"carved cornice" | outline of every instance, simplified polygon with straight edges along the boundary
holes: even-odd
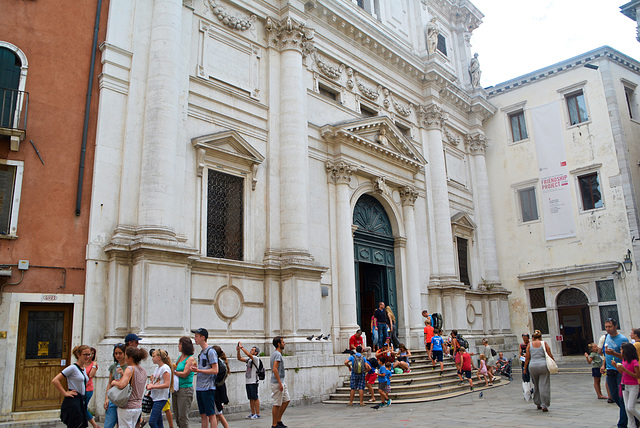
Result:
[[[227,13],[224,7],[220,6],[216,0],[206,0],[205,5],[206,9],[210,9],[214,16],[218,18],[221,23],[229,28],[241,31],[248,30],[256,20],[256,15],[251,15],[247,17],[233,16],[231,14]]]
[[[418,191],[412,186],[400,187],[399,192],[403,207],[404,206],[413,206],[419,195]]]
[[[325,165],[328,174],[328,178],[330,182],[337,184],[347,184],[351,181],[351,177],[353,173],[357,171],[357,167],[353,165],[346,162],[342,161],[335,163],[327,161]]]
[[[468,134],[466,138],[465,142],[469,151],[473,155],[484,155],[487,145],[487,143],[485,135],[479,133],[474,135]]]
[[[454,22],[458,27],[470,32],[478,28],[481,23],[484,16],[471,2],[464,0],[430,0],[431,5],[441,12],[450,22]]]
[[[282,51],[287,50],[296,50],[306,55],[312,53],[314,49],[313,39],[314,37],[314,30],[310,28],[306,27],[306,23],[297,21],[289,16],[281,21],[275,21],[268,17],[266,24],[267,35],[269,44],[277,49]]]
[[[443,126],[447,119],[447,114],[441,107],[436,104],[432,104],[425,106],[419,106],[420,124],[428,129],[442,129]]]

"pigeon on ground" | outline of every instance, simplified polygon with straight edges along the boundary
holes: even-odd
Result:
[[[322,339],[324,340],[328,340],[331,334],[329,334]]]
[[[372,409],[378,410],[380,407],[379,403],[378,405],[371,406],[371,410]]]
[[[321,340],[321,339],[323,335],[322,333],[314,340]]]
[[[483,398],[483,392],[480,392],[479,394],[479,398]]]
[[[308,336],[306,339],[310,341],[311,340],[313,339],[314,335],[310,335],[312,336]]]
[[[411,385],[413,381],[413,379],[410,379],[410,380],[404,383],[404,385]]]
[[[441,384],[437,384],[437,385],[440,389],[442,386]]]

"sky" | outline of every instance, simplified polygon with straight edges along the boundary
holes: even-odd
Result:
[[[621,13],[619,7],[630,0],[470,0],[485,15],[479,28],[474,30],[471,40],[471,51],[478,54],[482,72],[481,85],[486,87],[494,85],[606,45],[640,61],[640,43],[636,39],[636,23]]]

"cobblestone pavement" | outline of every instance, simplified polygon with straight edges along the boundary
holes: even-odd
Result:
[[[424,403],[406,404],[396,404],[377,410],[365,407],[329,404],[296,405],[289,406],[282,421],[291,428],[329,427],[334,428],[347,427],[351,428],[379,426],[432,427],[471,426],[534,428],[549,427],[615,427],[618,415],[618,406],[596,399],[591,374],[583,373],[562,373],[552,376],[551,409],[547,414],[537,410],[533,402],[528,403],[523,400],[522,388],[519,374],[514,374],[514,381],[506,385],[482,391],[484,396],[479,398],[479,391],[452,398]],[[261,420],[245,420],[246,413],[226,414],[230,427],[262,428],[271,426],[271,410],[263,408]],[[193,417],[190,421],[190,428],[200,427],[200,420]],[[58,423],[55,427],[65,427]],[[604,391],[604,378],[601,385]],[[168,426],[165,419],[164,426]]]

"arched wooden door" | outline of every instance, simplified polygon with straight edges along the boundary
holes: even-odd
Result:
[[[357,318],[363,331],[367,333],[367,337],[371,338],[370,319],[381,300],[390,306],[397,317],[397,305],[394,250],[394,242],[390,220],[384,208],[377,199],[369,195],[362,195],[356,204],[353,215],[353,224],[358,227],[354,233],[354,255],[356,279],[357,311]]]

